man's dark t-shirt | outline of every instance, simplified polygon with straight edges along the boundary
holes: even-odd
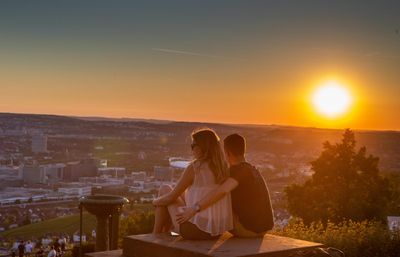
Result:
[[[266,231],[272,229],[274,223],[273,220],[273,215],[269,193],[269,192],[264,179],[255,167],[246,162],[241,163],[230,167],[230,176],[238,182],[238,186],[231,192],[233,213],[238,217],[240,223],[247,229],[257,233]]]

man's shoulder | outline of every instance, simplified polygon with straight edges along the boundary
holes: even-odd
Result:
[[[248,180],[249,177],[251,177],[253,166],[246,162],[243,162],[236,165],[230,167],[230,176],[238,181],[243,181]]]
[[[229,168],[231,172],[246,171],[247,171],[251,170],[256,169],[253,165],[247,162],[243,162],[232,166]]]

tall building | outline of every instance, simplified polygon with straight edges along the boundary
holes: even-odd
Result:
[[[47,151],[47,135],[41,134],[35,134],[33,135],[32,136],[32,141],[31,148],[32,152],[36,154],[41,153],[46,153]]]

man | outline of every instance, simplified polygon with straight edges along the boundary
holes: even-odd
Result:
[[[51,249],[48,254],[47,257],[56,257],[57,255],[57,253],[54,246],[51,246]]]
[[[177,222],[182,223],[193,217],[195,213],[203,210],[217,201],[227,194],[231,192],[232,202],[232,207],[234,215],[234,227],[231,232],[236,236],[241,237],[254,237],[263,236],[267,231],[272,229],[274,224],[273,219],[273,215],[269,193],[268,189],[264,180],[259,171],[253,166],[248,163],[245,158],[246,143],[244,138],[237,134],[232,134],[225,138],[224,143],[224,147],[225,155],[229,165],[230,177],[216,189],[212,191],[196,204],[192,207],[185,208],[185,211],[177,215]]]
[[[25,251],[25,245],[23,241],[21,240],[19,245],[18,246],[18,256],[20,257],[24,257]]]
[[[32,252],[33,248],[33,246],[31,242],[32,241],[28,241],[26,245],[25,243],[25,254],[26,256],[30,256]]]

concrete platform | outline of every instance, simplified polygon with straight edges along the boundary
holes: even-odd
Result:
[[[85,257],[123,257],[122,250],[123,249],[119,249],[119,250],[106,251],[100,252],[87,253],[86,252]]]
[[[129,236],[124,238],[123,247],[123,253],[124,257],[154,257],[158,256],[167,257],[202,257],[206,256],[225,257],[239,257],[243,256],[252,257],[274,257],[297,256],[296,252],[324,246],[322,244],[284,237],[276,236],[267,234],[262,238],[253,238],[249,239],[232,237],[231,233],[226,233],[217,240],[203,241],[197,241],[185,240],[179,236],[172,236],[165,234],[155,235],[149,234]],[[96,256],[97,257],[107,257],[105,256]]]

